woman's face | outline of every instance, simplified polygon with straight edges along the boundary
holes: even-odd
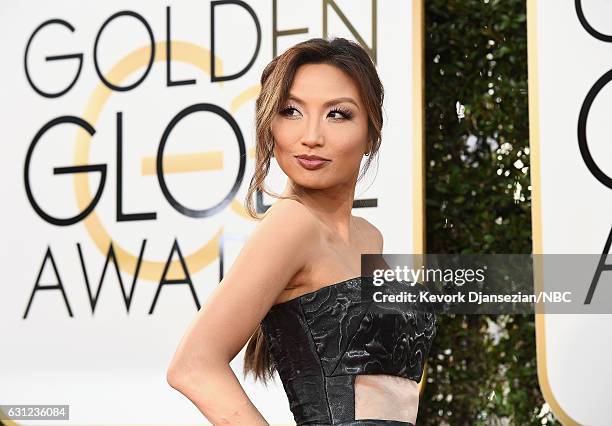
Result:
[[[293,182],[305,188],[324,189],[356,180],[362,158],[368,150],[368,116],[360,96],[359,89],[353,80],[339,68],[328,64],[304,64],[297,69],[287,100],[273,120],[271,130],[274,140],[274,155],[281,168]],[[300,155],[322,157],[322,161],[299,160]]]

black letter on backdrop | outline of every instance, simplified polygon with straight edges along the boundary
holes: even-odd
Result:
[[[298,28],[286,30],[278,30],[278,13],[277,0],[273,0],[272,9],[272,43],[272,57],[276,58],[277,54],[277,50],[278,38],[281,36],[286,36],[300,34],[308,33],[309,28],[307,27]]]
[[[120,272],[113,246],[111,241],[106,257],[106,259],[98,286],[95,296],[92,296],[92,291],[89,282],[89,280],[80,243],[77,243],[77,247],[88,295],[92,311],[92,316],[95,312],[95,309],[97,302],[104,280],[104,279],[109,262],[112,260],[121,289],[127,312],[129,313],[131,302],[137,281],[144,251],[147,239],[144,239],[141,246],[140,252],[133,276],[132,284],[129,295],[127,295]]]
[[[75,31],[74,27],[66,21],[59,19],[52,19],[42,23],[42,24],[38,26],[29,39],[25,50],[24,59],[24,65],[26,77],[32,88],[40,95],[44,97],[51,98],[60,97],[71,89],[76,82],[81,72],[83,60],[83,53],[75,54],[70,54],[49,56],[45,57],[46,61],[53,61],[69,59],[78,59],[79,63],[77,72],[71,83],[65,89],[55,93],[47,93],[37,87],[34,83],[29,73],[28,63],[27,61],[29,49],[35,35],[44,27],[48,25],[57,24],[62,25],[67,28],[72,32]]]
[[[140,213],[123,213],[123,206],[122,197],[123,193],[122,152],[122,112],[117,112],[117,137],[116,168],[116,182],[117,186],[116,199],[116,218],[118,222],[126,221],[149,220],[156,220],[156,212]]]
[[[575,0],[575,6],[577,15],[579,20],[581,24],[588,33],[595,38],[605,42],[612,42],[612,36],[610,35],[603,34],[594,29],[587,21],[583,11],[582,4],[582,0]]]
[[[62,294],[65,303],[70,317],[74,317],[73,316],[65,291],[49,246],[48,247],[36,281],[35,286],[31,295],[25,312],[23,318],[24,319],[26,318],[35,294],[39,290],[60,290]],[[48,259],[50,259],[55,275],[57,279],[58,283],[54,285],[40,285],[40,279],[45,265]]]
[[[602,254],[599,261],[595,274],[589,288],[587,295],[585,299],[584,304],[590,304],[594,293],[600,278],[602,272],[607,271],[612,271],[612,264],[605,264],[605,261],[609,253],[612,242],[612,229],[611,229]]]
[[[187,266],[183,257],[176,238],[175,239],[170,254],[164,268],[164,270],[150,309],[149,314],[153,313],[157,300],[161,290],[162,286],[173,284],[175,285],[180,284],[188,284],[198,311],[201,307],[191,280]],[[174,251],[178,252],[177,253],[185,275],[185,279],[168,279],[166,278],[168,270],[171,264]]]
[[[248,71],[255,61],[260,49],[261,41],[261,31],[260,24],[254,11],[248,4],[241,0],[218,0],[211,2],[210,14],[211,24],[210,22],[211,34],[211,53],[210,58],[211,82],[232,80],[240,77]],[[215,6],[225,4],[233,4],[242,7],[249,12],[256,26],[257,34],[257,42],[255,51],[247,66],[238,72],[232,75],[221,76],[217,77],[215,73]]]
[[[64,116],[53,119],[43,126],[35,136],[30,146],[26,155],[24,170],[24,180],[27,196],[33,208],[41,218],[50,223],[59,226],[67,226],[78,222],[87,216],[94,209],[101,197],[105,183],[106,175],[106,164],[101,164],[77,166],[59,167],[54,167],[54,174],[62,174],[90,172],[101,172],[101,178],[100,184],[93,199],[86,209],[76,216],[64,219],[56,218],[46,213],[37,203],[31,190],[29,176],[30,164],[33,151],[40,138],[50,129],[58,124],[67,123],[72,123],[79,126],[93,136],[95,130],[91,125],[81,118],[73,116]]]
[[[147,21],[140,15],[132,11],[124,10],[126,11],[121,11],[114,14],[105,21],[97,33],[94,44],[94,66],[97,74],[103,83],[112,90],[119,91],[128,91],[138,86],[147,76],[152,66],[155,56],[155,41],[152,30]],[[139,80],[128,86],[117,86],[107,81],[100,70],[98,63],[98,45],[101,34],[104,29],[111,21],[120,16],[132,16],[141,22],[147,30],[150,40],[150,58],[146,70]]]
[[[213,104],[205,103],[200,103],[189,106],[178,113],[171,121],[168,125],[163,134],[158,149],[156,161],[156,171],[160,187],[165,197],[175,210],[187,216],[196,218],[207,217],[211,216],[222,210],[233,198],[237,192],[242,182],[245,173],[246,163],[246,151],[244,139],[238,124],[234,119],[231,114],[222,108]],[[238,174],[234,183],[228,194],[218,203],[210,208],[199,210],[191,209],[179,203],[171,194],[166,183],[164,175],[163,166],[164,149],[170,134],[174,127],[185,117],[195,112],[211,112],[223,118],[231,127],[234,132],[238,144],[239,156]]]
[[[343,22],[357,41],[368,53],[375,64],[377,63],[377,0],[371,0],[371,15],[372,47],[370,48],[347,17],[338,6],[334,0],[323,0],[323,26],[322,33],[323,38],[328,38],[328,6],[332,7],[338,16]]]
[[[612,70],[610,70],[597,80],[593,86],[589,91],[584,101],[579,114],[577,133],[578,141],[578,145],[584,162],[587,167],[594,177],[607,187],[612,189],[612,178],[604,173],[596,164],[589,150],[587,141],[586,126],[589,113],[594,100],[604,86],[612,80]]]
[[[171,47],[172,42],[171,35],[171,19],[170,17],[171,13],[170,6],[166,6],[166,72],[166,79],[168,87],[174,86],[185,85],[191,85],[196,83],[196,79],[173,81],[171,78],[171,62],[172,58]]]

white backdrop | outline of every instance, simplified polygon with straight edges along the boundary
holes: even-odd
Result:
[[[248,1],[260,27],[261,43],[257,51],[257,24],[245,6],[218,3],[215,10],[216,75],[235,74],[245,68],[255,53],[254,63],[242,76],[225,82],[210,82],[211,1],[109,1],[30,1],[4,2],[0,7],[0,37],[3,41],[0,110],[3,124],[1,253],[4,278],[0,282],[0,325],[4,344],[0,354],[0,401],[4,404],[70,404],[70,424],[201,424],[203,415],[188,400],[166,384],[165,372],[182,334],[220,278],[220,252],[225,274],[255,224],[246,214],[242,205],[254,166],[254,106],[261,70],[273,57],[273,10],[271,0]],[[340,0],[327,2],[327,34],[357,39],[376,50],[377,65],[386,90],[383,141],[377,174],[375,166],[356,190],[356,199],[374,200],[375,206],[354,211],[377,225],[384,233],[386,253],[410,253],[420,248],[421,143],[420,38],[413,35],[413,11],[421,6],[402,0],[363,2]],[[300,35],[278,35],[277,53],[306,38],[323,36],[324,2],[279,0],[277,14],[277,31],[306,28]],[[231,365],[253,401],[271,423],[293,422],[280,381],[267,388],[242,379],[242,351]],[[285,186],[280,170],[274,163],[268,185],[278,192]],[[156,177],[156,160],[165,130],[163,183]],[[101,279],[111,240],[125,291],[124,295],[112,259]],[[172,54],[169,76],[166,61],[168,5]],[[102,193],[89,215],[69,221],[86,209],[99,189]],[[179,283],[159,285],[167,263],[166,279],[177,279]],[[97,165],[76,173],[61,168]],[[132,89],[111,91],[102,78],[114,85]],[[151,58],[151,36],[156,54]],[[172,121],[183,110],[182,120]]]
[[[585,18],[582,23],[574,1],[530,0],[528,4],[530,125],[532,153],[533,219],[534,253],[601,254],[611,229],[612,189],[598,180],[580,151],[579,119],[588,94],[600,78],[612,68],[612,44],[598,39],[586,31],[589,26],[604,34],[612,34],[612,3],[605,0],[578,0]],[[610,425],[610,395],[612,347],[610,314],[537,315],[536,328],[538,347],[538,375],[543,394],[558,418],[566,425]],[[596,166],[608,176],[612,176],[612,146],[610,142],[610,112],[612,108],[612,85],[605,84],[594,98],[585,122],[586,143]],[[610,306],[610,276],[604,272],[591,303],[601,302]],[[574,283],[581,291],[577,297],[584,301],[592,277],[586,277],[584,282]],[[543,271],[543,285],[554,287],[554,283],[547,281],[546,267]]]

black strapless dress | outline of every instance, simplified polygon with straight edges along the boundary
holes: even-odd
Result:
[[[262,331],[288,398],[290,407],[297,425],[326,425],[359,426],[372,425],[415,426],[409,422],[379,419],[355,419],[355,402],[354,385],[356,376],[363,374],[382,374],[399,376],[420,382],[424,365],[436,332],[436,316],[432,304],[420,302],[400,303],[392,305],[375,303],[372,298],[362,297],[361,284],[372,277],[356,277],[335,284],[329,285],[285,302],[274,305],[262,321]],[[396,281],[399,285],[384,293],[399,292],[410,287],[408,283]]]

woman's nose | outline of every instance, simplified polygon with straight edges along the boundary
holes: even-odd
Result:
[[[302,139],[303,143],[309,146],[319,145],[323,143],[323,136],[321,126],[319,120],[315,119],[311,119],[307,121]]]

